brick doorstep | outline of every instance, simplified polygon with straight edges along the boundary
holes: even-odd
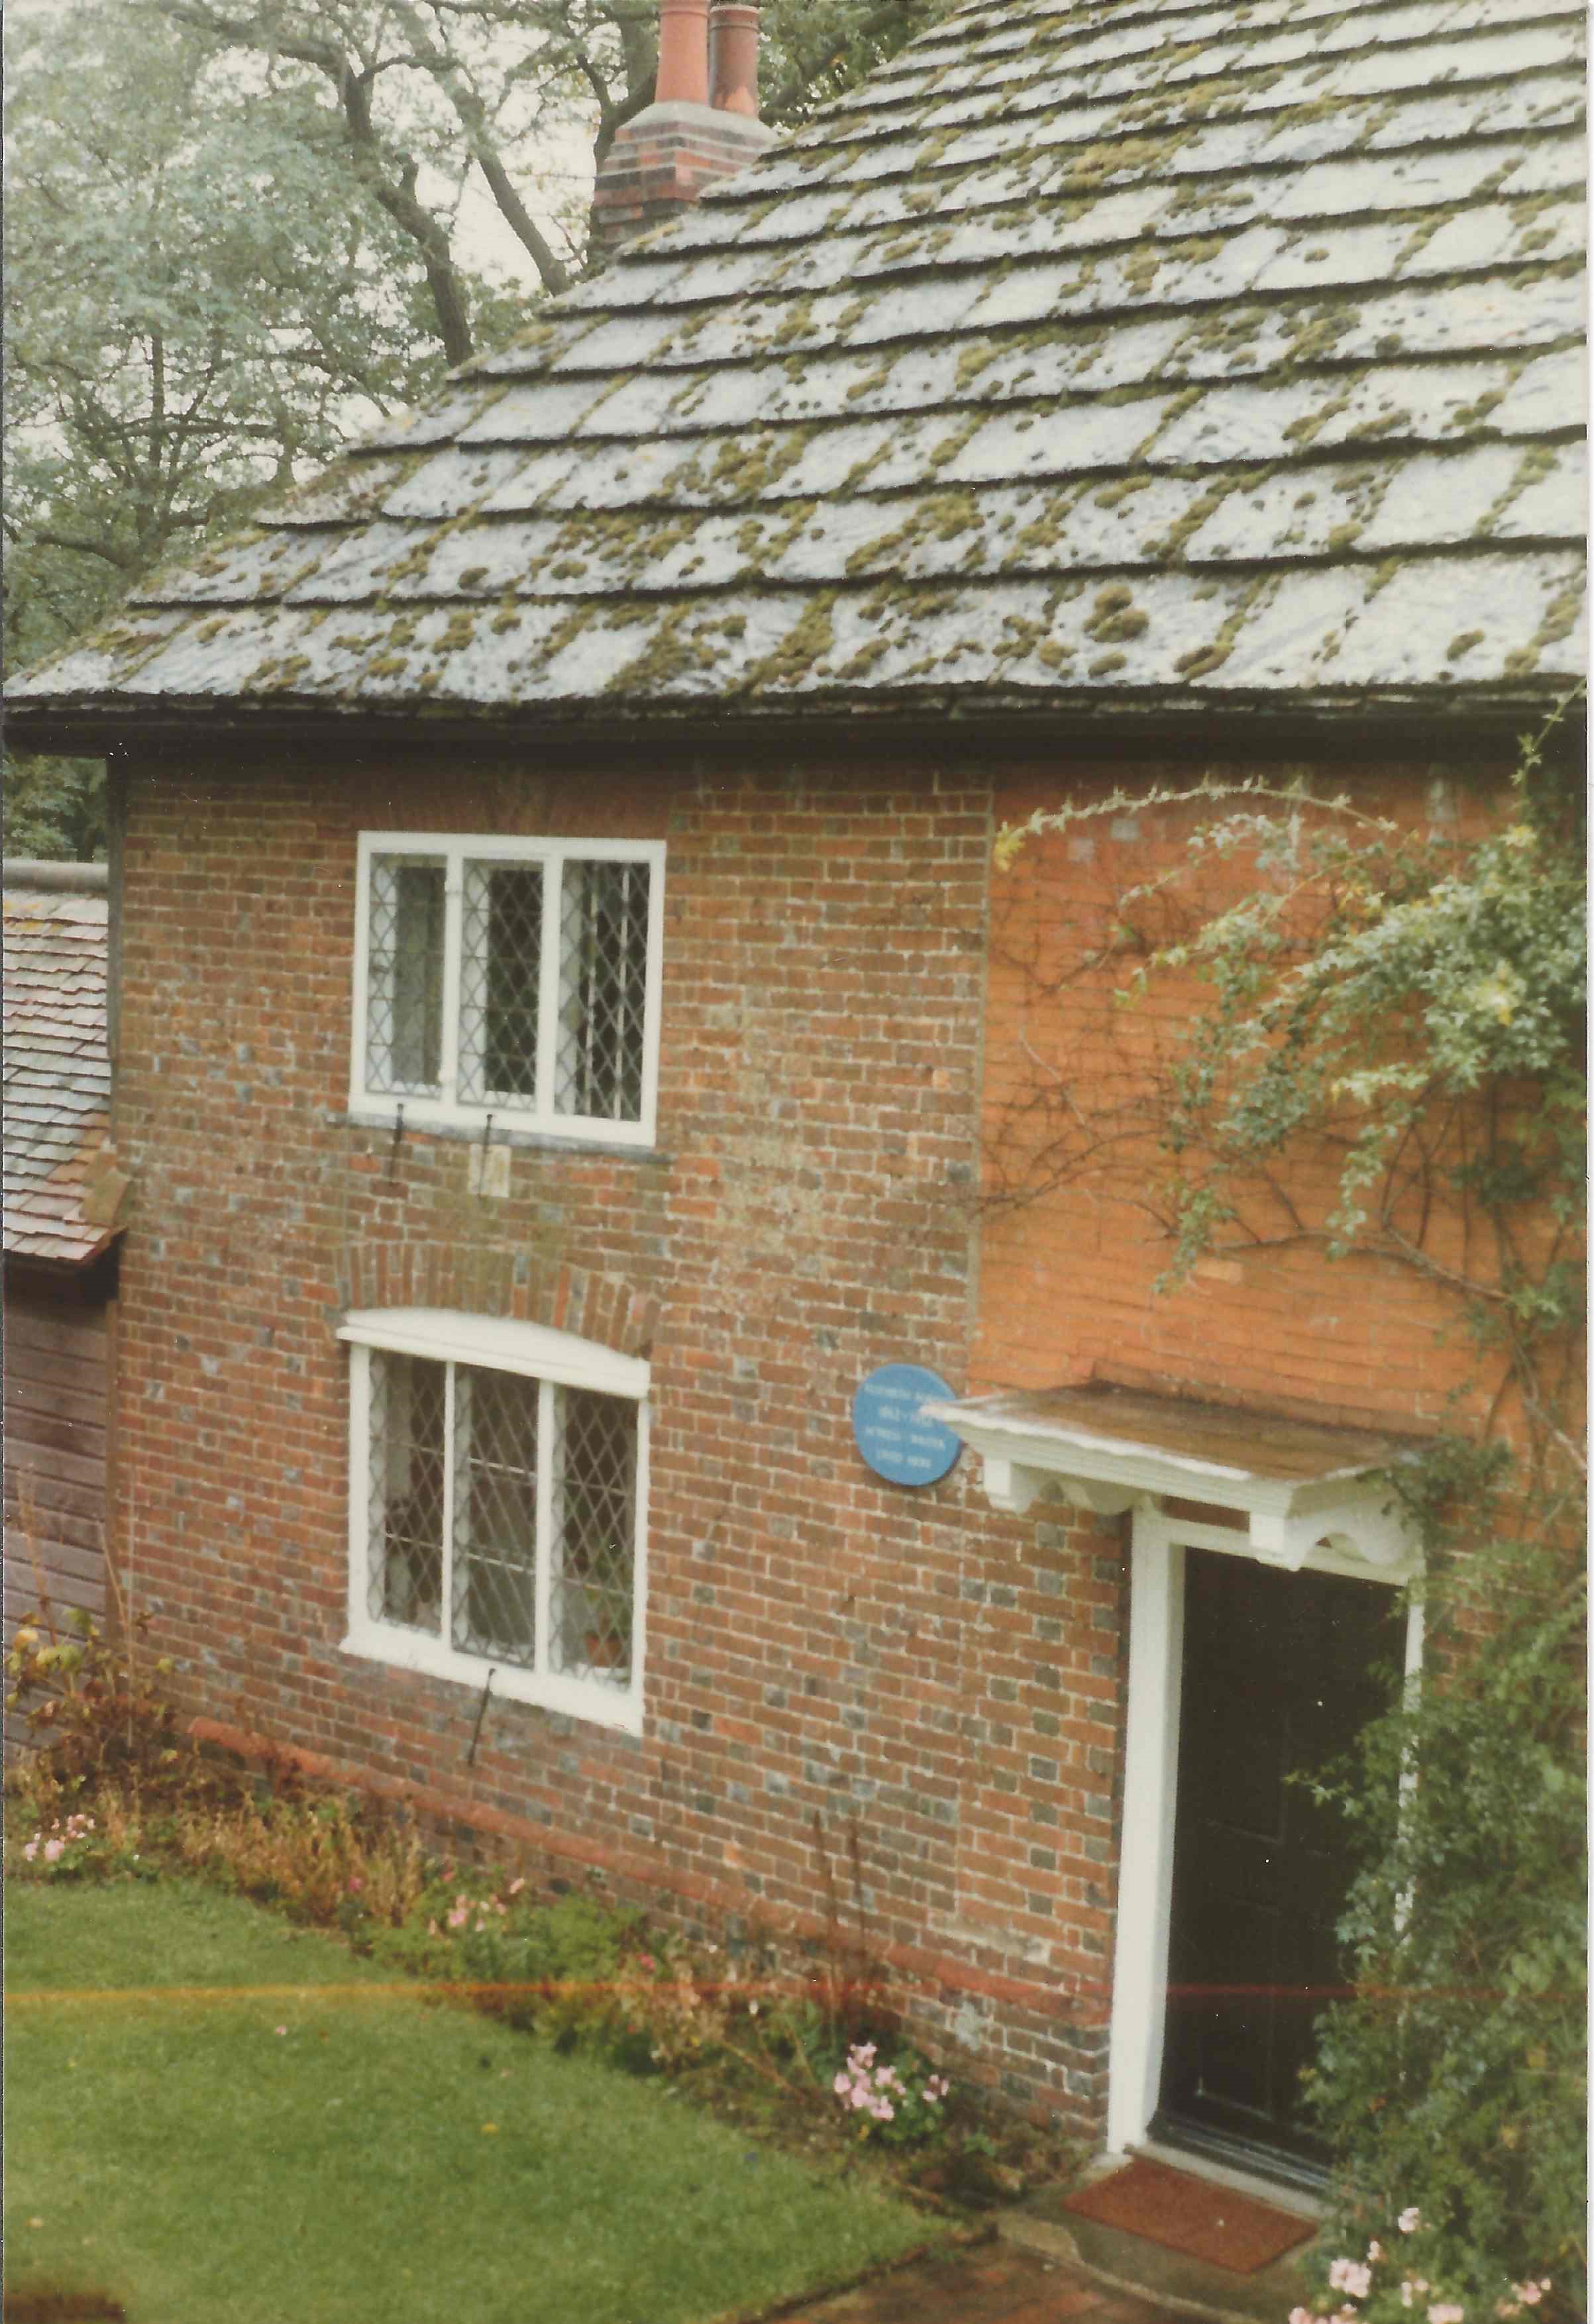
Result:
[[[1055,2196],[1046,2192],[1003,2216],[997,2230],[1004,2245],[1050,2259],[1108,2295],[1147,2304],[1159,2314],[1200,2319],[1202,2324],[1279,2324],[1294,2306],[1306,2302],[1308,2290],[1295,2251],[1248,2274],[1239,2274],[1164,2248],[1145,2239],[1071,2214],[1066,2225],[1055,2213]]]

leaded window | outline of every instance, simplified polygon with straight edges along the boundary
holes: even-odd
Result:
[[[634,1697],[639,1671],[640,1470],[646,1366],[553,1332],[431,1311],[376,1311],[351,1319],[343,1334],[355,1342],[356,1477],[351,1645],[467,1682],[490,1668],[511,1680],[507,1692],[579,1707],[598,1688]],[[565,1379],[528,1369],[539,1361]]]
[[[658,1060],[663,852],[661,844],[444,838],[436,835],[367,835],[361,843],[353,1105],[404,1108],[407,1121],[485,1121],[616,1143],[649,1143],[653,1133]]]

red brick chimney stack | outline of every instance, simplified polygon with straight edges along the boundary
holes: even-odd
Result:
[[[707,184],[742,169],[771,143],[775,133],[758,118],[758,7],[736,1],[660,0],[659,67],[654,102],[619,130],[599,171],[593,203],[593,243],[604,254],[696,202]]]

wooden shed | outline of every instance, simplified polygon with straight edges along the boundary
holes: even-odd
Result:
[[[106,1607],[105,1530],[110,1462],[109,1403],[116,1288],[115,1195],[107,1176],[111,1065],[107,1036],[108,894],[105,865],[8,862],[4,890],[5,1047],[5,1477],[4,1617],[7,1649],[17,1621],[46,1595],[58,1617],[78,1607],[99,1618]]]

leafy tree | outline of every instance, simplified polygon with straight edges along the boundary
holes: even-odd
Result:
[[[5,247],[7,305],[5,646],[12,668],[34,660],[87,626],[166,552],[235,521],[263,489],[330,456],[355,417],[413,400],[439,374],[442,362],[424,327],[425,290],[402,234],[366,200],[364,188],[315,111],[263,71],[244,74],[185,28],[110,0],[83,0],[71,10],[21,18],[11,42],[12,116]],[[98,774],[86,762],[39,761],[7,765],[8,848],[13,853],[83,852],[101,843]]]
[[[590,135],[594,162],[600,165],[618,129],[651,101],[657,66],[657,0],[143,0],[224,52],[266,60],[274,78],[317,100],[327,116],[338,118],[348,154],[368,194],[422,254],[438,334],[452,363],[465,359],[475,343],[467,295],[456,256],[458,197],[468,176],[475,172],[547,290],[565,289],[585,258],[585,213],[549,198],[549,153],[561,139]],[[792,127],[892,52],[935,15],[935,0],[766,0],[762,16],[761,115],[777,127]],[[423,172],[438,192],[422,194]]]
[[[95,610],[106,576],[116,587],[144,570],[170,546],[236,516],[263,487],[332,454],[355,407],[384,409],[421,391],[438,368],[419,333],[401,244],[368,214],[358,183],[327,150],[322,124],[290,93],[222,72],[191,33],[104,1],[24,24],[12,56],[14,106],[6,230],[9,484],[13,644],[32,650],[40,630],[69,631]]]
[[[468,262],[460,208],[468,186],[482,186],[521,246],[532,294],[563,289],[585,261],[586,198],[558,180],[559,140],[590,138],[600,160],[619,125],[650,100],[656,65],[655,0],[74,0],[74,6],[16,17],[10,47],[12,121],[5,249],[8,311],[5,656],[13,669],[34,660],[88,626],[165,554],[238,521],[259,493],[328,459],[362,417],[419,399],[450,364],[516,327],[526,294]],[[894,48],[931,14],[926,0],[771,0],[765,11],[766,116],[790,124]],[[103,844],[100,777],[90,761],[11,761],[6,765],[7,846],[14,853],[88,853]]]

